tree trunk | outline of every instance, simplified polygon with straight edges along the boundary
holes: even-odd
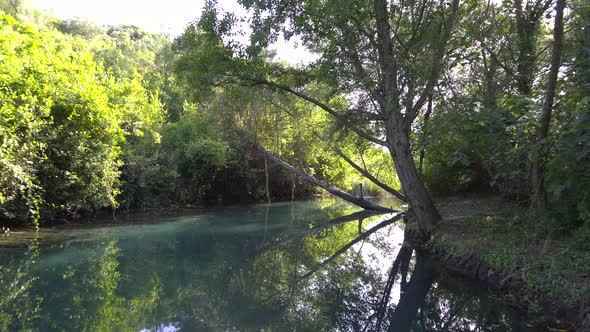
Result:
[[[265,173],[265,192],[268,203],[270,204],[271,202],[269,187],[269,179],[268,164],[266,155],[264,155]]]
[[[436,278],[437,273],[431,262],[430,263],[424,253],[416,251],[416,261],[414,270],[406,291],[401,297],[390,317],[390,323],[388,331],[410,331],[411,324],[415,319],[419,309],[423,307],[427,296]]]
[[[426,235],[430,234],[441,217],[430,195],[426,189],[421,179],[414,162],[410,147],[409,136],[408,130],[403,130],[394,126],[396,125],[391,119],[386,122],[389,147],[404,193],[407,197],[409,206],[416,215],[418,224],[421,231]]]
[[[521,113],[510,122],[513,124],[530,110],[530,100],[536,71],[538,66],[537,61],[538,57],[536,47],[539,34],[539,27],[546,11],[551,2],[547,0],[537,0],[533,1],[527,0],[523,7],[523,0],[513,0],[515,32],[516,73],[515,77],[517,90],[523,98],[524,96]]]
[[[422,144],[420,151],[419,158],[419,168],[418,168],[420,176],[424,175],[423,174],[423,167],[425,155],[426,146],[425,145],[424,138],[426,137],[426,133],[425,132],[427,128],[430,116],[432,112],[432,98],[433,100],[432,94],[429,96],[427,110],[424,115],[422,130],[422,135],[423,139]]]
[[[553,36],[554,38],[549,77],[542,112],[542,116],[540,124],[537,131],[537,147],[535,148],[531,179],[532,188],[534,201],[539,208],[544,208],[547,202],[546,193],[544,186],[544,163],[546,155],[544,140],[547,138],[551,121],[553,106],[556,90],[558,75],[561,63],[561,55],[563,44],[564,27],[563,16],[566,0],[557,0],[555,9],[556,15],[554,23],[554,31]]]
[[[287,170],[298,175],[307,181],[312,183],[324,189],[333,195],[341,198],[349,202],[365,209],[370,210],[389,212],[399,212],[394,210],[377,205],[363,199],[361,199],[337,189],[318,179],[290,165],[274,155],[270,153],[260,146],[258,146],[259,151],[265,155],[268,158]]]
[[[516,56],[517,66],[516,83],[518,91],[522,96],[529,96],[531,92],[534,78],[536,52],[535,48],[539,21],[531,16],[531,14],[523,10],[522,0],[517,0],[513,3],[515,11],[516,39],[517,47]]]

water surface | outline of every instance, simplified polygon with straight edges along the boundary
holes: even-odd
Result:
[[[527,330],[526,319],[517,311],[499,304],[491,293],[474,284],[447,275],[424,255],[404,245],[404,224],[395,214],[372,216],[360,212],[344,203],[331,200],[234,207],[162,217],[135,215],[110,225],[42,230],[36,239],[30,237],[15,241],[0,237],[0,330],[83,331],[383,331],[496,331]]]

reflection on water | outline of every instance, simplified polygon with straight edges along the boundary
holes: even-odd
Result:
[[[43,240],[27,241],[28,247],[0,250],[0,330],[137,331],[382,331],[462,331],[466,330],[491,331],[522,330],[526,327],[518,313],[496,303],[488,293],[445,274],[422,253],[414,251],[404,240],[404,224],[397,215],[378,215],[354,210],[342,202],[324,201],[237,207],[197,214],[160,218],[141,217],[124,224],[88,229],[67,230],[67,236],[49,237],[42,233]]]

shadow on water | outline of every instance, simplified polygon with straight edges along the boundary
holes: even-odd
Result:
[[[405,233],[401,215],[378,215],[368,212],[356,212],[347,205],[330,201],[244,207],[166,218],[157,223],[132,223],[83,231],[65,241],[30,241],[27,249],[0,251],[0,330],[159,331],[218,331],[223,330],[264,331],[497,331],[526,330],[526,322],[519,313],[499,304],[489,292],[448,275],[423,253],[415,251]]]

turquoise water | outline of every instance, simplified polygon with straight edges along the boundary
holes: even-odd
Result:
[[[403,222],[394,220],[396,215],[370,216],[358,213],[346,218],[356,210],[340,201],[317,201],[222,208],[173,216],[134,215],[94,227],[72,227],[41,231],[38,235],[17,241],[0,238],[0,299],[0,330],[81,331],[373,331],[377,330],[414,331],[466,330],[493,331],[526,330],[526,322],[521,314],[498,303],[490,293],[466,281],[448,276],[422,254],[402,246],[404,239]]]

